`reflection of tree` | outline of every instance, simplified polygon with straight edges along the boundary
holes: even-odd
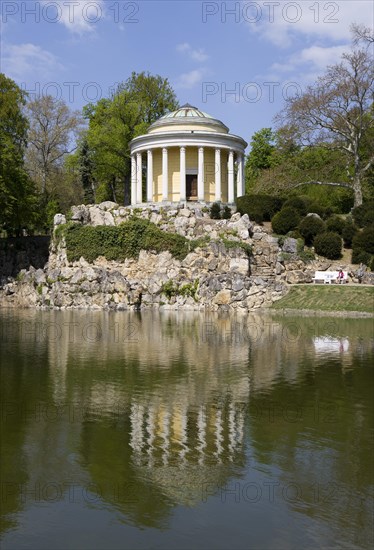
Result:
[[[302,488],[302,501],[289,504],[292,509],[312,517],[324,518],[333,528],[345,532],[343,521],[349,511],[352,523],[365,525],[362,537],[367,536],[368,510],[360,499],[339,497],[337,504],[325,499],[329,481],[360,496],[365,495],[370,481],[369,442],[370,416],[366,407],[371,401],[367,370],[368,357],[372,350],[372,323],[367,320],[335,320],[297,319],[251,315],[241,318],[172,313],[120,314],[28,311],[12,313],[16,319],[73,327],[75,331],[63,330],[58,339],[44,338],[2,346],[1,358],[6,366],[2,378],[1,393],[19,403],[27,403],[27,411],[33,411],[38,403],[50,408],[51,416],[38,418],[29,412],[22,420],[12,415],[6,422],[3,436],[6,446],[1,472],[4,478],[32,486],[38,481],[75,482],[86,488],[91,482],[101,497],[96,504],[117,510],[121,521],[160,528],[166,526],[175,505],[195,505],[202,500],[204,485],[219,488],[245,473],[246,455],[251,451],[260,471],[278,472],[275,479],[283,484],[296,483]],[[343,354],[317,355],[313,342],[315,336],[329,339],[349,338],[349,350]],[[9,498],[4,509],[7,522],[23,506],[18,493]],[[99,339],[82,338],[85,326],[96,323],[100,330]],[[320,501],[316,500],[311,486],[322,483]],[[55,407],[63,407],[62,413],[54,416]],[[115,322],[119,330],[116,339]]]
[[[368,488],[372,482],[371,442],[369,434],[372,430],[372,417],[365,408],[372,400],[372,387],[368,386],[367,367],[361,366],[353,359],[354,369],[344,372],[339,359],[325,359],[316,364],[306,352],[300,359],[298,380],[293,384],[281,377],[271,387],[260,393],[252,394],[249,409],[249,436],[253,444],[254,457],[257,461],[281,472],[278,482],[284,487],[295,483],[300,497],[289,505],[299,512],[325,520],[337,533],[341,530],[349,536],[355,532],[358,540],[349,539],[353,544],[366,545],[372,533]],[[356,529],[361,525],[361,531]]]
[[[48,359],[46,349],[34,349],[34,342],[30,342],[28,347],[25,342],[22,348],[18,344],[20,326],[7,327],[8,319],[4,316],[0,320],[0,333],[2,340],[0,351],[1,378],[0,391],[1,413],[0,425],[1,445],[0,477],[2,493],[1,498],[1,526],[0,533],[15,528],[18,523],[17,513],[25,507],[25,497],[23,491],[30,479],[30,472],[27,457],[26,442],[32,428],[40,419],[41,398],[48,386],[47,370],[36,368],[29,358],[37,356],[38,363],[48,365]]]

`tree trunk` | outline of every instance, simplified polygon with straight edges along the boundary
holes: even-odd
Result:
[[[360,175],[356,173],[353,179],[354,202],[354,207],[356,207],[362,205],[363,200],[362,193]]]

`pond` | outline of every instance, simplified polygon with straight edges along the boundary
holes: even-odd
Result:
[[[374,345],[373,320],[252,314],[242,317],[180,312],[117,313],[69,311],[1,310],[0,314],[1,414],[1,549],[14,549],[260,549],[371,548],[373,543],[373,401]]]

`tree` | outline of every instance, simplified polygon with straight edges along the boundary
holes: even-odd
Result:
[[[353,23],[350,28],[353,38],[353,42],[356,46],[361,43],[374,43],[374,37],[372,29],[362,24]]]
[[[32,225],[36,217],[36,196],[34,187],[25,170],[24,161],[28,123],[23,111],[26,100],[26,95],[13,81],[0,72],[0,217],[0,229],[5,229],[11,233],[21,234],[21,229]]]
[[[55,192],[56,177],[63,164],[64,157],[75,149],[77,135],[81,122],[78,114],[71,111],[63,101],[55,99],[51,96],[41,96],[28,103],[27,112],[30,123],[30,128],[28,134],[28,145],[26,153],[26,163],[31,176],[38,186],[42,196],[46,201]]]
[[[374,137],[373,100],[373,91],[374,71],[371,57],[367,49],[358,49],[342,55],[342,63],[328,67],[325,75],[321,76],[313,86],[308,86],[305,92],[298,96],[288,99],[285,107],[276,120],[279,128],[287,128],[297,143],[303,146],[316,147],[323,147],[343,153],[345,160],[345,166],[348,182],[316,180],[300,182],[299,185],[306,184],[328,185],[353,189],[355,206],[362,204],[362,188],[363,182],[374,162],[374,140],[368,137]]]
[[[93,168],[92,174],[97,183],[95,191],[97,201],[110,199],[116,202],[123,201],[128,204],[130,196],[130,186],[131,164],[129,144],[133,138],[146,132],[148,126],[167,112],[176,109],[178,105],[175,94],[167,79],[142,72],[141,74],[132,73],[131,77],[121,84],[111,98],[101,100],[95,105],[89,105],[84,109],[85,117],[90,121],[86,137],[89,150],[84,154],[89,154]]]
[[[275,147],[274,143],[275,139],[275,135],[271,128],[264,128],[253,134],[250,144],[251,149],[246,161],[246,165],[245,169],[246,173],[246,182],[248,190],[252,188],[258,176],[262,170],[270,168],[272,164],[272,157]]]

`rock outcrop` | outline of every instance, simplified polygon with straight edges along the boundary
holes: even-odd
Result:
[[[168,250],[158,254],[151,251],[142,250],[136,259],[129,258],[122,262],[107,260],[103,255],[90,264],[82,257],[77,261],[69,262],[64,238],[52,239],[48,261],[43,267],[22,269],[15,279],[7,280],[0,291],[1,304],[7,306],[47,308],[81,308],[117,310],[153,308],[236,311],[244,312],[269,306],[286,294],[289,284],[311,282],[316,270],[332,268],[333,262],[310,261],[306,264],[298,255],[296,239],[286,239],[280,248],[278,241],[264,227],[256,225],[247,216],[234,213],[230,219],[211,220],[207,208],[190,204],[182,205],[149,205],[142,208],[121,207],[109,200],[99,205],[81,205],[72,208],[71,219],[74,223],[93,226],[115,226],[134,217],[148,220],[164,231],[181,235],[187,239],[202,239],[202,245],[191,252],[183,260],[175,259]],[[66,217],[58,213],[55,217],[55,229],[66,223]]]

